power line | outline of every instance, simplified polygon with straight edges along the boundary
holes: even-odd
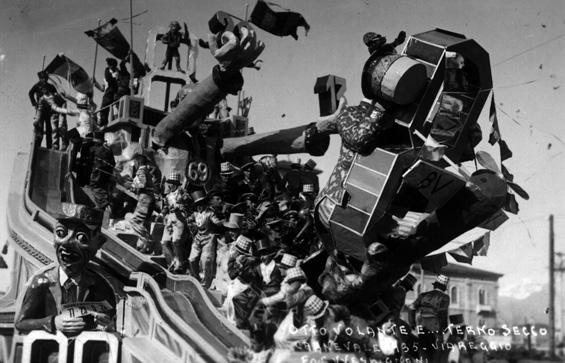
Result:
[[[565,33],[560,35],[559,35],[546,41],[529,48],[528,48],[501,61],[496,63],[493,67],[500,65],[516,58],[524,54],[543,46],[559,39],[565,37]]]

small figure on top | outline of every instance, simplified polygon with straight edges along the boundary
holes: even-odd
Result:
[[[188,34],[183,35],[180,25],[178,21],[172,21],[169,26],[169,31],[162,36],[161,41],[167,45],[167,47],[164,60],[160,67],[161,70],[164,70],[168,65],[169,69],[172,65],[172,61],[174,58],[176,65],[177,71],[185,73],[180,66],[180,55],[178,49],[181,43],[187,43],[186,38]]]

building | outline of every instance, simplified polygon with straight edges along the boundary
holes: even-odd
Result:
[[[477,326],[497,327],[498,291],[498,281],[502,274],[470,267],[463,265],[450,263],[442,268],[442,273],[450,278],[450,281],[447,292],[450,296],[450,304],[449,315],[462,314],[466,325]],[[410,305],[416,298],[420,292],[427,291],[433,289],[432,285],[436,278],[437,274],[424,271],[423,274],[419,264],[411,271],[418,276],[420,280],[414,285],[414,290],[408,293],[406,299],[406,306]]]

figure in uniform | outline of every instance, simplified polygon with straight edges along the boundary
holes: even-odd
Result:
[[[178,71],[184,73],[180,66],[180,55],[178,50],[181,43],[186,42],[184,39],[179,22],[177,21],[172,21],[169,26],[169,31],[163,36],[161,40],[167,47],[164,60],[159,69],[164,70],[167,66],[171,67],[174,58],[177,70]]]
[[[216,229],[223,224],[208,204],[208,196],[201,190],[195,190],[191,195],[196,210],[191,217],[197,226],[197,231],[193,239],[189,259],[189,265],[191,274],[196,278],[200,280],[204,288],[209,288],[213,280],[215,272],[217,240]],[[202,271],[203,277],[199,276]]]
[[[448,327],[448,312],[450,301],[449,295],[445,293],[447,289],[449,278],[443,275],[438,275],[433,285],[433,290],[421,293],[411,306],[410,321],[414,327],[414,320],[417,325],[422,327],[423,334],[419,334],[420,344],[421,348],[428,348],[425,350],[420,351],[428,361],[438,361],[441,351],[434,351],[432,346],[443,342],[443,331]]]
[[[67,203],[62,203],[61,208],[63,213],[58,216],[54,231],[54,245],[57,258],[57,263],[44,269],[31,278],[28,284],[19,310],[16,315],[15,328],[21,332],[28,332],[34,330],[44,330],[51,333],[59,331],[69,335],[75,335],[85,330],[106,329],[111,328],[116,304],[112,288],[88,264],[104,241],[101,231],[102,211],[83,205]],[[82,302],[97,303],[98,311],[89,311],[81,316],[72,317],[65,312],[74,304]]]
[[[164,224],[164,232],[161,242],[163,251],[167,264],[174,273],[183,273],[187,268],[189,248],[188,244],[189,240],[189,231],[186,222],[186,205],[188,201],[188,197],[181,187],[181,177],[179,173],[172,172],[167,179],[165,183],[165,206],[163,214],[165,215]]]

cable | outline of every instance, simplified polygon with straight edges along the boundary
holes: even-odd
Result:
[[[502,64],[514,59],[522,55],[540,47],[559,39],[565,37],[565,33],[564,33],[539,44],[532,47],[526,49],[503,60],[494,64],[493,67],[495,67]]]

